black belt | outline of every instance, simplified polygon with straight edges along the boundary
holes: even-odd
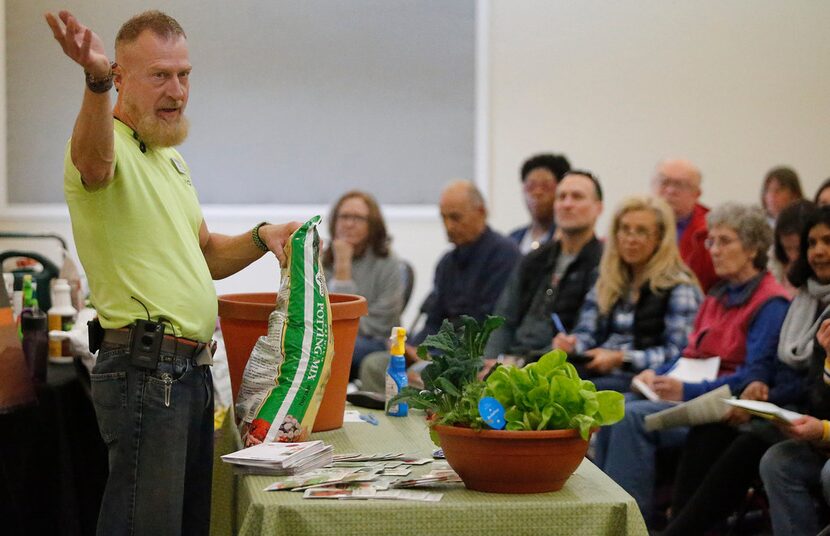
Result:
[[[162,340],[160,361],[171,361],[176,358],[192,360],[198,365],[209,365],[212,361],[212,355],[215,348],[214,342],[204,343],[170,335],[165,335]],[[130,346],[132,327],[118,329],[105,329],[102,342],[122,346]]]

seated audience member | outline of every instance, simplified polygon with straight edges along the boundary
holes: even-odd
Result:
[[[722,423],[692,427],[685,444],[676,476],[672,505],[673,518],[662,536],[693,535],[706,533],[740,507],[748,489],[759,477],[759,462],[768,448],[786,437],[771,422],[756,418],[746,425],[750,415],[743,411],[732,408]],[[791,214],[799,213],[791,230],[796,233],[796,259],[789,277],[798,292],[790,306],[780,332],[777,362],[768,380],[759,379],[743,387],[740,398],[765,401],[789,407],[802,403],[804,398],[803,371],[813,353],[814,341],[821,317],[830,313],[830,269],[824,268],[824,263],[830,263],[830,209],[817,213],[812,203],[803,201],[784,209],[777,220],[776,229],[780,229]],[[829,242],[822,245],[813,229],[821,233],[823,228]],[[809,245],[799,250],[798,245],[803,236]]]
[[[556,228],[553,211],[553,202],[558,184],[570,169],[570,164],[565,156],[550,154],[539,154],[525,161],[521,168],[521,178],[525,202],[531,218],[531,224],[512,231],[508,236],[518,244],[520,250],[523,255],[535,250],[552,238]]]
[[[830,464],[827,459],[830,449],[830,365],[826,357],[830,354],[830,308],[830,208],[824,206],[808,224],[801,256],[793,271],[793,283],[804,282],[810,295],[799,301],[800,293],[791,307],[799,309],[798,324],[792,328],[798,335],[786,340],[785,354],[780,357],[790,364],[807,370],[807,402],[800,412],[805,414],[791,425],[779,428],[789,439],[770,447],[761,459],[760,472],[769,501],[772,526],[775,535],[816,535],[821,527],[814,499],[830,501]],[[812,333],[816,335],[815,344]]]
[[[579,320],[572,334],[558,332],[552,345],[571,354],[576,353],[592,358],[586,365],[576,364],[584,376],[591,378],[598,390],[609,389],[627,391],[635,372],[653,368],[675,359],[686,346],[695,316],[702,300],[702,294],[692,272],[681,260],[676,245],[674,216],[668,205],[659,198],[631,197],[623,202],[614,215],[600,266],[599,279],[586,298],[579,314]]]
[[[766,269],[768,250],[772,240],[772,232],[761,209],[727,202],[708,214],[708,243],[716,273],[722,279],[706,297],[695,320],[689,343],[682,352],[683,357],[695,359],[718,356],[722,359],[716,380],[694,383],[686,383],[666,375],[676,363],[669,363],[656,370],[647,369],[636,376],[664,400],[655,402],[628,396],[623,420],[609,427],[603,427],[597,435],[595,463],[635,498],[647,522],[651,520],[655,472],[655,455],[658,448],[682,446],[689,428],[679,427],[647,432],[644,428],[644,417],[672,406],[672,402],[690,400],[725,384],[735,393],[755,381],[768,380],[775,365],[779,333],[788,305],[787,293]]]
[[[567,330],[572,329],[585,296],[593,286],[598,274],[602,245],[594,234],[594,226],[602,210],[602,192],[599,182],[587,172],[573,171],[566,174],[558,185],[554,207],[558,236],[521,259],[496,305],[494,314],[505,317],[504,325],[492,333],[484,352],[485,359],[494,359],[503,354],[530,361],[548,350],[556,329],[551,320],[551,314],[556,313]]]
[[[390,239],[378,204],[370,194],[359,191],[350,191],[343,195],[332,208],[328,222],[331,242],[322,257],[329,292],[355,294],[366,297],[369,314],[360,319],[359,330],[352,359],[351,377],[356,379],[361,359],[371,352],[384,349],[392,328],[400,323],[403,288],[399,259],[389,250]]]
[[[815,195],[814,203],[819,206],[825,206],[830,205],[830,178],[828,178],[820,185]]]
[[[791,285],[787,277],[790,268],[799,255],[801,235],[806,219],[815,209],[816,205],[806,200],[799,200],[782,210],[776,221],[774,232],[773,254],[771,257],[769,267],[770,271],[783,286],[787,289],[791,296],[795,296],[797,289]]]
[[[794,170],[788,167],[781,166],[771,169],[766,175],[761,192],[761,204],[767,215],[769,224],[773,228],[781,211],[793,203],[804,198],[798,176]]]
[[[698,168],[688,160],[678,159],[667,159],[659,163],[653,181],[653,193],[667,202],[674,212],[677,231],[677,241],[681,258],[696,276],[705,294],[717,280],[710,255],[704,244],[707,236],[706,215],[709,209],[698,202],[700,197],[702,176]]]
[[[406,349],[407,364],[412,366],[418,359],[414,349],[429,335],[437,333],[444,319],[456,322],[465,314],[481,322],[492,312],[495,304],[520,256],[518,248],[514,242],[492,230],[487,224],[487,213],[483,198],[475,185],[468,181],[457,180],[445,187],[440,199],[440,211],[449,242],[455,247],[443,256],[436,267],[433,288],[426,302],[426,322],[422,330],[410,337]],[[359,373],[363,390],[383,392],[384,376],[389,357],[388,352],[376,352],[366,357]],[[420,368],[416,368],[410,376],[413,381],[419,378]]]

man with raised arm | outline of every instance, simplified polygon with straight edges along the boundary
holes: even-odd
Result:
[[[159,11],[148,11],[132,18],[120,28],[115,41],[115,63],[111,63],[100,38],[65,10],[56,16],[47,12],[45,18],[65,54],[83,69],[87,87],[65,156],[64,189],[70,213],[76,246],[87,276],[98,320],[91,330],[90,347],[101,346],[91,377],[93,400],[102,437],[108,445],[110,471],[98,522],[98,534],[205,534],[209,533],[213,430],[213,409],[210,342],[218,312],[213,280],[232,275],[271,250],[283,263],[285,242],[299,224],[272,225],[263,223],[236,237],[211,233],[204,222],[188,166],[174,146],[183,143],[189,129],[184,111],[188,101],[190,65],[186,35],[177,21]],[[113,108],[109,93],[114,84],[118,94]]]

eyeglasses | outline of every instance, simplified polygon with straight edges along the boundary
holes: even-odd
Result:
[[[369,220],[368,216],[355,214],[350,214],[342,213],[337,215],[337,220],[342,221],[346,223],[365,223]]]
[[[658,177],[655,181],[656,185],[661,189],[666,189],[670,187],[680,191],[689,191],[694,190],[695,186],[681,179],[676,179],[665,177]]]
[[[722,236],[717,236],[713,237],[707,237],[704,242],[705,249],[712,249],[716,246],[719,248],[724,248],[730,245],[739,241],[737,238],[726,237]]]
[[[628,237],[637,239],[643,241],[647,240],[655,234],[651,230],[641,227],[631,227],[623,225],[617,229],[617,237]]]

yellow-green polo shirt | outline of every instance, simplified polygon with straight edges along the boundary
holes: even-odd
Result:
[[[71,161],[69,144],[66,148],[64,190],[70,213],[75,243],[89,283],[92,300],[104,328],[120,328],[147,316],[142,302],[153,320],[166,319],[174,326],[175,335],[203,341],[211,340],[217,313],[217,299],[211,275],[199,244],[199,230],[203,218],[188,166],[174,148],[147,148],[143,154],[131,128],[114,119],[115,176],[105,188],[89,192],[83,185],[80,174]],[[166,332],[172,331],[168,323]]]

